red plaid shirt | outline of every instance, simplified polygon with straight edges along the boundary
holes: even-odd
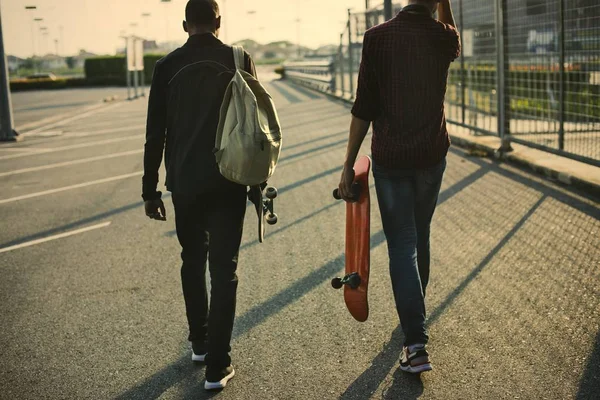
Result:
[[[444,102],[449,66],[460,54],[459,34],[455,28],[433,19],[427,10],[412,6],[410,12],[404,10],[391,20],[367,31],[364,38],[364,45],[357,92],[352,114],[365,121],[373,121],[372,153],[375,163],[388,168],[425,168],[437,164],[446,156],[450,143],[445,121]]]

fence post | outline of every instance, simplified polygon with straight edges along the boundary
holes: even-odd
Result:
[[[385,21],[391,20],[393,16],[392,5],[392,0],[384,0],[384,15]]]
[[[349,58],[348,56],[349,72],[350,81],[349,84],[350,94],[350,98],[353,99],[354,97],[354,92],[353,71],[354,67],[353,62],[354,64],[353,57],[353,49],[351,16],[351,9],[348,9],[348,35],[349,45],[348,50]]]
[[[131,73],[127,66],[126,70],[126,74],[127,90],[128,101],[133,99],[131,95]]]
[[[500,152],[509,152],[513,150],[511,146],[510,119],[510,101],[508,83],[509,66],[508,49],[507,4],[507,0],[496,0],[496,37],[497,59],[497,94],[498,98],[497,102],[498,108],[498,134],[501,139],[501,147],[497,150]]]
[[[1,15],[0,17],[0,141],[17,141],[19,137],[14,130],[14,123],[12,113],[12,107],[10,91],[10,86],[8,76],[8,68],[4,46],[2,31],[2,26]]]
[[[559,133],[558,144],[559,150],[564,150],[565,142],[565,127],[564,129],[565,121],[565,28],[564,23],[565,19],[564,8],[564,0],[559,0],[559,11],[558,15],[559,21],[559,72],[560,76],[559,79]]]
[[[344,64],[343,43],[343,33],[341,33],[340,36],[339,60],[339,65],[341,81],[340,83],[341,93],[342,97],[344,97],[345,89],[345,75]]]
[[[329,66],[330,80],[330,87],[329,89],[332,94],[336,94],[336,67],[335,58],[331,58]]]
[[[370,7],[370,0],[365,0],[365,28],[366,30],[370,29],[370,11],[369,13]]]
[[[465,98],[466,94],[466,82],[465,75],[466,77],[464,50],[461,53],[461,65],[460,69],[461,79],[461,101],[462,105],[461,114],[461,121],[464,125],[466,121],[466,102]],[[461,41],[464,37],[464,29],[463,6],[463,0],[459,0],[459,5],[460,21],[459,19],[460,28],[459,26]]]

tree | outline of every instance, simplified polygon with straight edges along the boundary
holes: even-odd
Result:
[[[74,57],[67,57],[66,56],[65,61],[69,69],[74,69],[76,64],[76,61]]]

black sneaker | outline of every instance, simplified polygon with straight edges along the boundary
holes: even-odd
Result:
[[[401,370],[407,372],[415,374],[433,370],[433,369],[429,359],[429,355],[424,344],[417,344],[416,345],[406,346],[403,347],[400,363]]]
[[[196,342],[192,342],[192,361],[195,362],[205,362],[205,360],[207,353],[207,345],[205,341],[198,341]]]
[[[235,374],[234,368],[231,365],[225,368],[221,368],[208,366],[206,370],[206,375],[205,390],[219,390],[225,388],[229,380],[233,378]]]

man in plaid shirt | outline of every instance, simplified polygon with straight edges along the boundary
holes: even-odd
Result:
[[[416,373],[432,370],[426,346],[429,339],[425,325],[426,315],[424,299],[429,278],[430,262],[430,225],[436,206],[446,163],[446,157],[450,142],[445,120],[444,101],[449,66],[460,54],[460,42],[449,0],[412,0],[394,19],[366,31],[356,99],[353,108],[348,147],[339,189],[344,200],[352,201],[353,166],[364,138],[373,122],[372,152],[375,183],[384,230],[388,244],[391,278],[396,305],[405,338],[401,359],[401,369],[407,372]],[[437,10],[438,19],[433,18]]]

